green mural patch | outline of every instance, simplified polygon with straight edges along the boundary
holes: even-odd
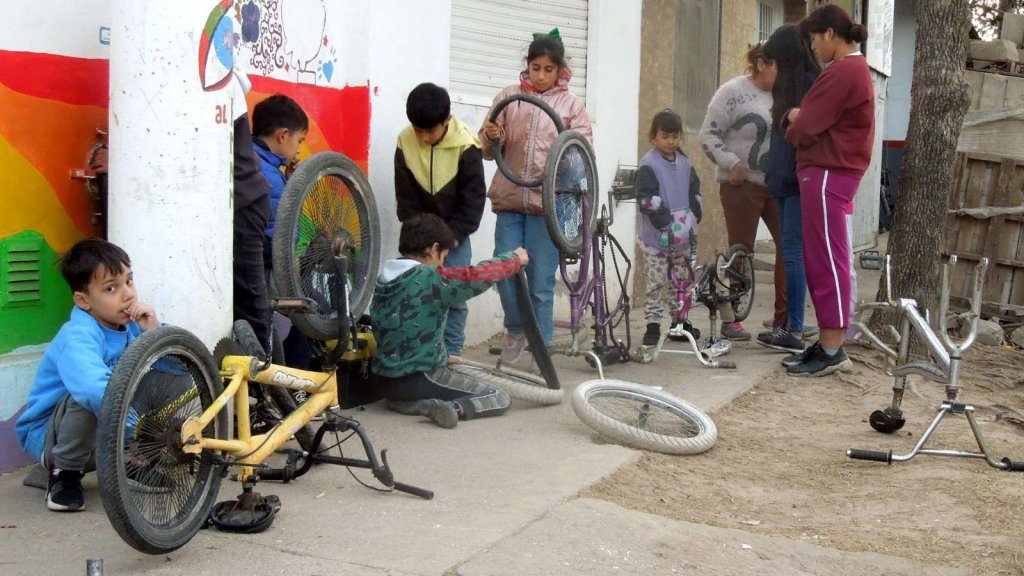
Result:
[[[24,231],[0,240],[0,354],[4,354],[21,346],[48,342],[67,319],[72,304],[71,293],[59,272],[58,255],[48,244],[43,236],[35,231]]]

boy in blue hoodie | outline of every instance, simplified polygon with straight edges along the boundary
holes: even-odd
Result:
[[[48,509],[58,511],[77,511],[85,508],[81,480],[87,467],[92,469],[97,421],[106,387],[115,364],[129,344],[142,332],[156,326],[159,320],[153,307],[138,301],[129,258],[123,249],[102,239],[90,238],[76,243],[61,259],[61,272],[72,291],[74,304],[69,321],[64,324],[45,351],[24,411],[16,423],[16,434],[23,450],[50,471],[46,499]]]
[[[309,125],[308,117],[296,101],[283,94],[275,94],[256,104],[252,114],[253,145],[260,163],[261,171],[270,185],[271,213],[265,231],[265,267],[270,268],[270,243],[273,233],[277,209],[282,197],[287,178],[297,164],[299,150],[308,133]]]
[[[272,268],[272,240],[277,212],[288,177],[298,163],[298,153],[308,133],[309,125],[308,117],[296,101],[284,94],[275,94],[256,104],[252,114],[253,147],[260,164],[260,168],[270,187],[271,212],[264,232],[264,265],[266,272]],[[281,347],[286,365],[304,369],[308,368],[312,355],[312,350],[304,335],[297,330],[290,330],[284,337]],[[261,430],[272,425],[264,414],[258,414],[253,424],[256,430]],[[299,392],[296,399],[299,404],[305,397]],[[278,346],[278,341],[272,345]]]

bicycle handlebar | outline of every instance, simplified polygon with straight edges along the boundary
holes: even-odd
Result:
[[[393,482],[393,489],[429,500],[431,500],[434,496],[434,492],[426,489],[420,488],[399,482]]]

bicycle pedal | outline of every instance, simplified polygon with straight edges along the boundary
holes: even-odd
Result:
[[[884,258],[878,251],[872,250],[867,250],[860,253],[859,258],[859,262],[862,269],[882,270],[884,264]]]

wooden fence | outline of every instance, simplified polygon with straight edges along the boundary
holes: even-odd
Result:
[[[995,316],[1014,323],[1024,321],[1024,161],[980,153],[963,152],[956,155],[953,182],[950,191],[943,256],[957,255],[958,261],[951,286],[951,303],[963,308],[969,306],[972,269],[983,256],[990,260],[983,291],[983,316]]]

